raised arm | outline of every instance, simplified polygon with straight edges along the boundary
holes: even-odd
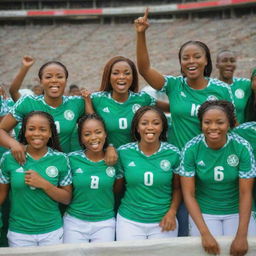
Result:
[[[87,114],[91,114],[95,113],[91,99],[90,94],[91,96],[91,92],[84,88],[84,89],[81,90],[81,94],[84,99],[85,103],[85,113]]]
[[[34,60],[32,57],[28,56],[24,56],[22,61],[22,65],[18,73],[11,84],[9,91],[10,94],[14,102],[16,102],[21,96],[21,94],[19,92],[19,90],[26,75],[31,66],[34,64]]]
[[[150,66],[150,62],[146,43],[146,37],[145,33],[147,28],[149,27],[148,18],[149,9],[147,8],[143,17],[140,17],[134,21],[137,34],[137,45],[136,49],[137,59],[137,63],[139,72],[147,82],[147,83],[155,89],[160,90],[163,86],[165,82],[164,76]]]

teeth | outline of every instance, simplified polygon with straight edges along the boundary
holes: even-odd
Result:
[[[91,143],[91,145],[93,149],[97,149],[99,144],[99,142],[93,142],[95,143]]]
[[[152,139],[154,136],[154,134],[152,133],[148,133],[146,134],[147,138]]]
[[[189,67],[188,70],[196,70],[196,67]]]

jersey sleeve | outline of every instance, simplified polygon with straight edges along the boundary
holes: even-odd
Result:
[[[172,90],[172,89],[177,83],[180,78],[181,77],[168,76],[164,76],[165,80],[165,82],[161,90],[159,91],[165,93],[167,96],[171,94]]]
[[[116,176],[117,179],[124,178],[124,169],[122,165],[121,158],[121,152],[118,148],[117,152],[118,150],[118,161],[115,166],[116,166],[117,173]]]
[[[85,113],[86,103],[84,99],[82,98],[84,97],[78,96],[73,96],[74,100],[73,98],[75,106],[77,106],[77,107],[79,111],[78,113],[79,117],[83,116]]]
[[[3,184],[9,184],[10,182],[10,174],[6,167],[6,155],[5,153],[2,157],[1,161],[0,162],[0,183]]]
[[[144,105],[152,106],[156,105],[156,99],[147,93],[145,92],[141,92],[144,96],[146,104]]]
[[[72,176],[71,171],[70,164],[69,160],[67,156],[63,156],[64,158],[64,162],[62,170],[60,171],[59,184],[61,186],[66,186],[72,184]]]
[[[8,105],[8,101],[7,100],[2,97],[4,96],[0,96],[0,106],[1,104],[0,111],[0,115],[1,117],[7,115],[9,113],[9,109],[10,109]]]
[[[27,112],[27,106],[31,105],[30,104],[30,96],[24,96],[26,97],[21,97],[15,104],[11,110],[10,113],[18,122],[22,121],[23,118]]]
[[[195,164],[194,155],[192,151],[192,148],[187,148],[185,147],[181,154],[181,164],[179,172],[180,177],[181,176],[190,177],[194,177],[195,175]]]
[[[176,160],[173,167],[173,172],[176,174],[180,174],[181,162],[181,157],[180,152],[177,152],[176,156]]]

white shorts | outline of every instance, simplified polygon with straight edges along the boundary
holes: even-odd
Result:
[[[144,240],[149,239],[162,238],[177,237],[178,231],[178,223],[176,219],[176,229],[171,231],[164,231],[160,230],[162,229],[159,225],[159,223],[143,223],[132,221],[128,219],[123,217],[119,214],[117,214],[116,233],[116,240],[118,241],[135,240]]]
[[[19,233],[8,230],[7,236],[9,245],[9,247],[21,247],[38,246],[53,245],[62,244],[63,242],[63,227],[51,232],[40,234],[34,234],[36,235]]]
[[[202,215],[207,226],[213,236],[233,236],[236,234],[239,223],[239,215],[238,213],[236,214],[222,215],[202,214]],[[192,236],[200,236],[200,233],[198,229],[191,216],[189,216],[189,234]],[[256,222],[252,215],[251,216],[248,228],[248,235],[251,236],[255,236],[256,234]]]
[[[96,222],[89,221],[85,221],[72,216],[68,214],[64,214],[64,243],[70,243],[99,242],[105,242],[114,241],[115,237],[115,218],[113,218],[101,221],[94,221]]]

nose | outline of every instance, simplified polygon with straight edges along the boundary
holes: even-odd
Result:
[[[215,130],[213,129],[217,129],[217,124],[214,122],[210,124],[210,129]]]

